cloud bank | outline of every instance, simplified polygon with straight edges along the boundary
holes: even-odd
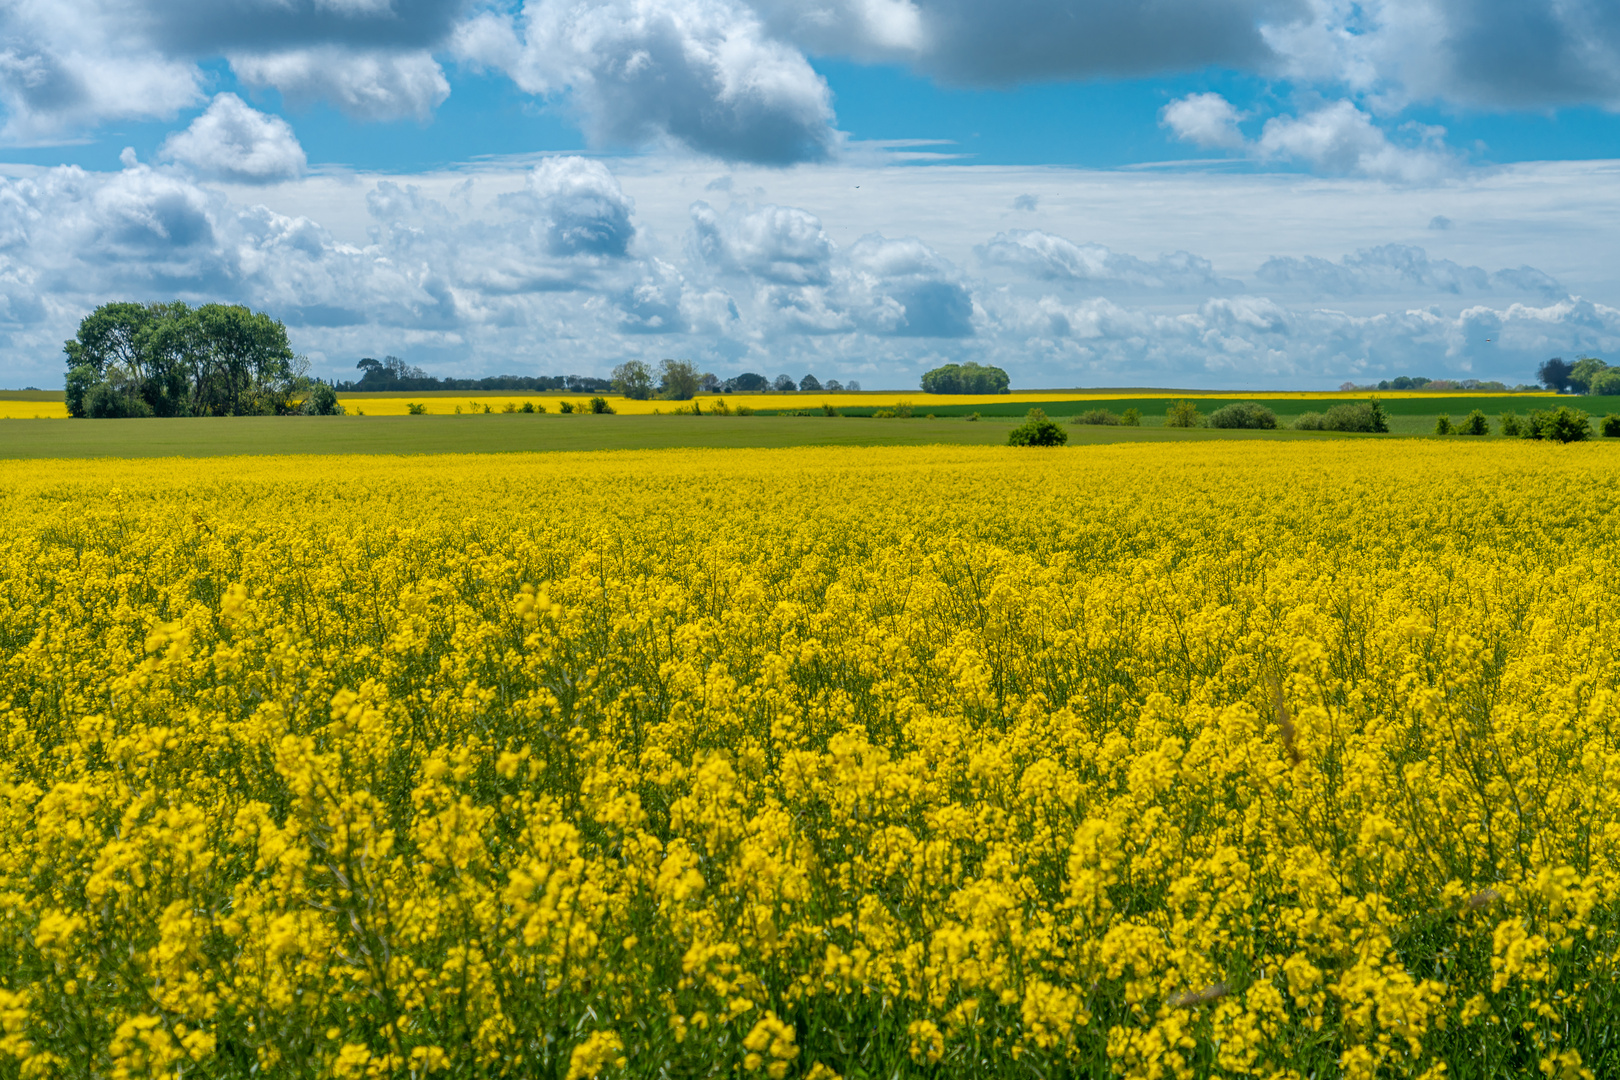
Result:
[[[1406,241],[1336,251],[1242,254],[1246,213],[1312,215],[1329,230],[1379,181],[1356,181],[1281,205],[1263,184],[1233,190],[1226,203],[1234,227],[1213,254],[1101,240],[1086,230],[1098,214],[1048,209],[1079,184],[1090,185],[1084,207],[1171,202],[1176,182],[1121,176],[957,169],[948,188],[963,206],[907,220],[904,211],[927,207],[931,170],[892,170],[890,203],[839,202],[851,185],[809,174],[781,187],[788,200],[725,199],[703,175],[579,157],[550,158],[523,172],[333,181],[293,174],[299,159],[292,134],[235,99],[222,97],[168,145],[166,164],[127,163],[110,174],[63,167],[0,180],[0,336],[11,382],[55,386],[61,378],[60,344],[87,310],[109,298],[219,300],[247,303],[283,319],[320,374],[346,376],[359,356],[394,353],[443,374],[603,373],[625,358],[692,357],[716,372],[802,370],[876,386],[912,386],[922,370],[948,360],[977,360],[1007,367],[1017,385],[1251,385],[1272,379],[1319,386],[1405,372],[1523,381],[1545,356],[1620,348],[1620,310],[1580,296],[1576,281],[1520,261],[1481,265]],[[1544,187],[1547,213],[1562,212],[1556,173],[1503,182],[1507,198]],[[1446,244],[1465,243],[1477,210],[1453,193]],[[1433,237],[1434,193],[1410,192],[1412,231]],[[1599,261],[1575,276],[1610,292]],[[359,220],[327,216],[338,198],[350,198]],[[1526,220],[1524,237],[1547,235],[1550,226]],[[750,193],[759,174],[732,185]],[[1556,235],[1541,251],[1564,250]]]

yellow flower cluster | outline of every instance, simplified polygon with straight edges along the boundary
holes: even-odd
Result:
[[[1609,446],[1347,442],[1120,445],[1072,450],[933,448],[44,463],[0,469],[0,1077],[865,1077],[1614,1076],[1620,881],[1620,500]]]

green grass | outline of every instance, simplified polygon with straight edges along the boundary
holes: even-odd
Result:
[[[114,420],[0,420],[0,459],[197,456],[249,454],[368,454],[480,453],[693,447],[782,447],[804,445],[1004,445],[1014,419],[993,417],[973,424],[959,418],[878,420],[844,417],[583,416],[482,414],[461,416],[351,417],[263,417]],[[1067,426],[1072,444],[1268,438],[1319,438],[1336,436],[1308,433]]]

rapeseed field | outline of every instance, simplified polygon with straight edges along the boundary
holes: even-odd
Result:
[[[1002,448],[797,449],[443,458],[279,458],[7,464],[0,478],[0,1077],[1065,1077],[1590,1077],[1616,1074],[1620,943],[1620,504],[1610,446],[1357,442]]]

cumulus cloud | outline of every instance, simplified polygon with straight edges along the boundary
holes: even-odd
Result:
[[[895,337],[953,338],[973,335],[976,309],[970,288],[953,265],[915,237],[892,239],[870,233],[842,252],[828,237],[818,217],[802,209],[772,205],[732,209],[721,215],[704,201],[692,205],[689,249],[709,270],[746,278],[754,287],[754,305],[776,326],[791,333],[824,334],[859,332]]]
[[[450,87],[441,67],[427,51],[395,52],[347,49],[334,45],[269,53],[238,53],[229,59],[236,76],[249,86],[274,88],[296,109],[322,100],[361,120],[383,121],[410,118],[424,119],[449,96]]]
[[[1194,93],[1172,102],[1161,111],[1161,121],[1177,138],[1205,148],[1239,149],[1245,145],[1245,139],[1237,126],[1242,116],[1224,97],[1215,93]]]
[[[1417,291],[1427,295],[1446,294],[1489,293],[1557,298],[1568,294],[1556,279],[1532,267],[1524,266],[1489,272],[1477,266],[1464,266],[1450,260],[1431,258],[1423,248],[1409,245],[1391,244],[1357,251],[1334,262],[1315,257],[1273,257],[1257,270],[1257,277],[1271,285],[1293,287],[1312,293],[1341,296],[1377,294],[1409,295]]]
[[[547,159],[528,174],[524,193],[507,198],[507,205],[529,209],[542,221],[546,248],[552,255],[624,258],[636,231],[631,220],[633,205],[609,169],[597,161],[574,156]]]
[[[528,0],[519,21],[488,14],[455,40],[465,60],[507,71],[525,92],[551,96],[567,92],[589,137],[599,145],[671,144],[727,160],[782,164],[826,158],[836,144],[829,90],[800,51],[770,36],[754,10],[731,0],[622,0],[582,6],[561,0]]]
[[[988,243],[975,250],[985,264],[1011,269],[1039,279],[1097,286],[1105,285],[1135,289],[1183,291],[1197,289],[1220,291],[1235,288],[1238,283],[1220,278],[1208,260],[1184,251],[1161,256],[1151,263],[1097,244],[1076,244],[1062,237],[1036,230],[1012,230],[999,233]]]
[[[1258,140],[1246,139],[1236,125],[1241,115],[1219,94],[1200,92],[1174,101],[1161,112],[1161,122],[1181,139],[1206,148],[1236,149],[1261,162],[1299,162],[1321,172],[1368,177],[1400,183],[1430,183],[1456,171],[1456,159],[1443,148],[1444,128],[1408,124],[1404,128],[1416,137],[1414,146],[1394,143],[1369,114],[1347,100],[1335,101],[1302,115],[1274,117],[1266,121]]]
[[[243,183],[267,183],[296,178],[306,170],[306,156],[290,125],[283,119],[254,110],[232,93],[217,94],[209,108],[184,130],[166,138],[159,156],[178,162],[200,177]]]

